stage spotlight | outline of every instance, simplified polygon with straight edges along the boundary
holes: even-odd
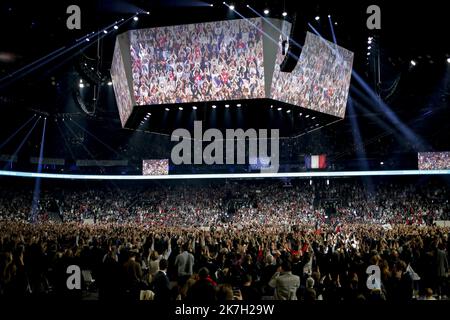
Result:
[[[216,109],[216,105],[212,105],[212,108],[215,109]]]
[[[227,104],[226,103],[225,108],[229,108],[229,104]]]
[[[140,19],[136,16],[134,17],[133,18],[134,21],[138,21]]]
[[[84,88],[84,83],[80,83],[79,86],[80,88]]]
[[[412,66],[416,66],[416,62],[414,60],[410,60],[412,61],[410,62]]]
[[[148,11],[145,13],[148,15],[150,15],[150,12]]]
[[[320,19],[319,15],[318,17],[317,15],[315,18],[316,21],[319,21]]]
[[[86,41],[89,42],[91,40],[88,38],[86,38]]]
[[[269,10],[267,9],[265,9],[264,12],[265,15],[268,15],[269,14]]]
[[[288,16],[287,15],[287,12],[283,12],[282,15],[284,17]]]
[[[152,114],[149,112],[148,111],[147,116],[150,116]]]
[[[271,105],[270,108],[273,109],[273,105]]]
[[[118,28],[118,26],[116,25],[113,27],[116,31]]]
[[[316,117],[315,116],[310,119],[313,119],[313,121]]]
[[[107,84],[108,86],[112,86],[112,82],[110,80]]]
[[[241,107],[241,104],[238,104],[235,106],[240,107]]]
[[[367,52],[367,54],[369,57],[371,53],[369,52]]]
[[[276,110],[281,111],[283,109],[280,107]]]
[[[182,111],[183,111],[183,107],[179,107],[179,110]]]
[[[381,160],[380,165],[384,165],[384,162],[382,161]]]
[[[331,18],[331,15],[328,15],[328,18]]]
[[[291,111],[292,110],[288,110],[285,112],[289,114]]]
[[[304,117],[309,118],[311,116],[308,114]]]
[[[165,110],[165,111],[169,111],[170,109],[166,107]]]
[[[314,184],[313,183],[312,179],[310,179],[310,185]]]
[[[372,49],[371,48],[371,46],[368,46],[368,50]]]
[[[333,24],[337,26],[339,24],[337,22],[333,22],[335,23]]]
[[[197,110],[197,106],[193,106],[192,108],[193,110]]]
[[[447,60],[447,64],[448,62],[450,65],[450,58],[447,58],[446,62]]]
[[[329,185],[330,182],[328,178],[326,181],[327,186],[328,185]]]
[[[235,6],[234,5],[230,5],[229,8],[230,10],[234,10],[235,8]]]
[[[210,3],[210,7],[213,7],[215,5],[211,4]]]
[[[299,116],[302,116],[302,113],[300,113]]]
[[[84,80],[80,79],[80,83],[83,83],[83,81]]]

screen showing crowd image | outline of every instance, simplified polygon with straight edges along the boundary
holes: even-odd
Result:
[[[344,119],[350,83],[353,60],[353,53],[343,48],[320,37],[308,32],[306,38],[300,57],[296,66],[291,73],[280,72],[280,66],[286,56],[283,54],[282,45],[283,41],[286,37],[286,33],[279,36],[279,49],[276,60],[273,78],[271,95],[273,99],[343,118]]]
[[[123,124],[131,113],[132,105],[152,105],[269,98],[343,118],[345,114],[352,69],[353,53],[318,36],[308,33],[297,64],[292,72],[282,72],[279,68],[287,54],[282,47],[290,32],[291,24],[271,19],[283,28],[274,39],[268,37],[268,25],[260,18],[253,18],[142,29],[129,31],[119,42],[126,44],[129,37],[130,65],[124,67],[120,54],[120,48],[116,45],[111,73],[121,118]],[[125,70],[130,70],[130,86],[132,93],[128,88]]]
[[[132,111],[133,104],[126,76],[124,63],[121,52],[119,43],[119,39],[116,40],[111,69],[111,76],[119,112],[120,119],[123,127],[126,122]]]
[[[450,152],[418,152],[418,170],[445,170],[450,169]]]
[[[134,96],[138,105],[211,101],[264,98],[264,81],[263,44],[261,31],[262,23],[260,19],[249,19],[254,26],[244,19],[240,20],[223,21],[135,30],[130,32],[130,39]]]
[[[169,173],[169,160],[167,159],[160,159],[158,160],[143,160],[143,175],[168,175]]]

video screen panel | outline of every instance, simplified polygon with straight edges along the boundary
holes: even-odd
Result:
[[[450,152],[418,152],[418,170],[445,170],[450,169]]]
[[[159,159],[157,160],[143,160],[143,175],[168,175],[169,173],[169,160],[167,159]]]
[[[254,18],[247,21],[243,19],[143,29],[130,31],[130,46],[132,65],[133,91],[135,100],[137,105],[184,103],[203,101],[214,101],[265,98],[264,81],[263,48],[262,30],[262,19]]]
[[[344,119],[350,83],[353,60],[354,54],[350,51],[315,35],[308,32],[297,65],[291,73],[280,72],[280,65],[283,61],[285,57],[282,51],[282,46],[284,37],[280,34],[279,43],[279,50],[277,54],[275,68],[272,80],[271,95],[273,99],[296,105],[342,118]]]
[[[111,68],[111,75],[114,91],[119,112],[120,119],[123,127],[132,112],[132,99],[129,88],[126,76],[124,63],[121,52],[119,43],[119,39],[117,39],[115,45],[112,63]]]

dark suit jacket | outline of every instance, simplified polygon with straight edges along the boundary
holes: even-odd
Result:
[[[169,279],[165,273],[161,271],[158,271],[155,275],[153,280],[152,283],[152,287],[153,291],[155,294],[155,301],[166,301],[170,300],[170,283]]]

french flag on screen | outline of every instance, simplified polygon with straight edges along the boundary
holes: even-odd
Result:
[[[306,155],[305,158],[305,165],[307,169],[325,169],[326,167],[326,155]]]

